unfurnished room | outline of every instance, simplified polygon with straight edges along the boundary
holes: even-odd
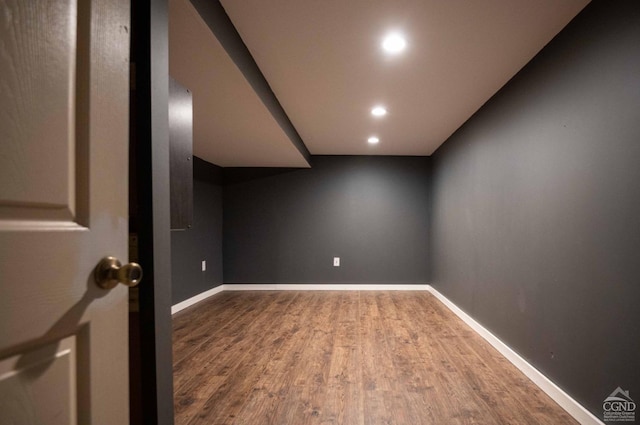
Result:
[[[0,293],[0,424],[235,424],[239,425],[598,424],[637,423],[640,388],[640,2],[632,0],[343,1],[244,0],[5,1],[0,22]]]

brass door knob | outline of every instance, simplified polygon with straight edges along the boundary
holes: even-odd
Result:
[[[119,282],[130,287],[136,286],[142,278],[143,274],[142,269],[140,265],[132,262],[122,266],[119,260],[114,257],[104,257],[97,266],[94,272],[94,277],[97,285],[104,289],[113,289]]]

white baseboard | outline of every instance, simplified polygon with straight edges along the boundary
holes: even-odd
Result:
[[[355,290],[371,291],[380,290],[393,290],[406,291],[410,290],[423,291],[428,291],[433,295],[484,339],[496,349],[508,360],[582,425],[606,425],[513,350],[430,285],[422,284],[402,284],[396,285],[380,284],[263,284],[224,284],[172,306],[172,315],[207,298],[223,291],[268,290]]]
[[[549,396],[568,413],[582,425],[605,425],[599,419],[581,405],[523,358],[466,313],[454,304],[429,284],[427,289],[448,308],[498,351]]]
[[[277,290],[277,284],[224,284],[224,290],[227,291],[272,291]]]
[[[220,286],[213,288],[181,302],[172,306],[171,311],[172,315],[207,298],[223,291],[224,289],[224,285],[220,285]]]
[[[172,306],[171,313],[172,315],[207,298],[223,291],[237,291],[298,290],[341,290],[345,291],[362,290],[397,290],[401,291],[416,290],[427,290],[428,285],[424,284],[399,284],[395,285],[391,284],[223,284],[181,302]]]
[[[374,291],[378,290],[391,291],[422,291],[427,290],[428,285],[424,284],[224,284],[224,291],[237,290],[281,290],[285,291],[292,290],[311,290],[316,291],[320,290],[345,291]]]

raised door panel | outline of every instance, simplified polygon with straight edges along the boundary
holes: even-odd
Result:
[[[75,337],[68,337],[56,343],[50,344],[38,349],[0,361],[0,424],[31,424],[46,423],[50,425],[77,425],[76,378],[76,352]]]
[[[14,0],[4,2],[0,21],[0,99],[0,141],[0,180],[5,183],[0,188],[0,218],[70,220],[75,215],[75,163],[76,159],[75,116],[74,110],[76,70],[77,12],[75,1],[31,1]]]

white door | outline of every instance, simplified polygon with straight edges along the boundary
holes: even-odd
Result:
[[[68,424],[119,425],[128,423],[128,361],[127,288],[121,285],[109,291],[95,285],[92,270],[106,254],[127,261],[128,203],[128,145],[129,1],[117,0],[0,0],[0,424]]]

